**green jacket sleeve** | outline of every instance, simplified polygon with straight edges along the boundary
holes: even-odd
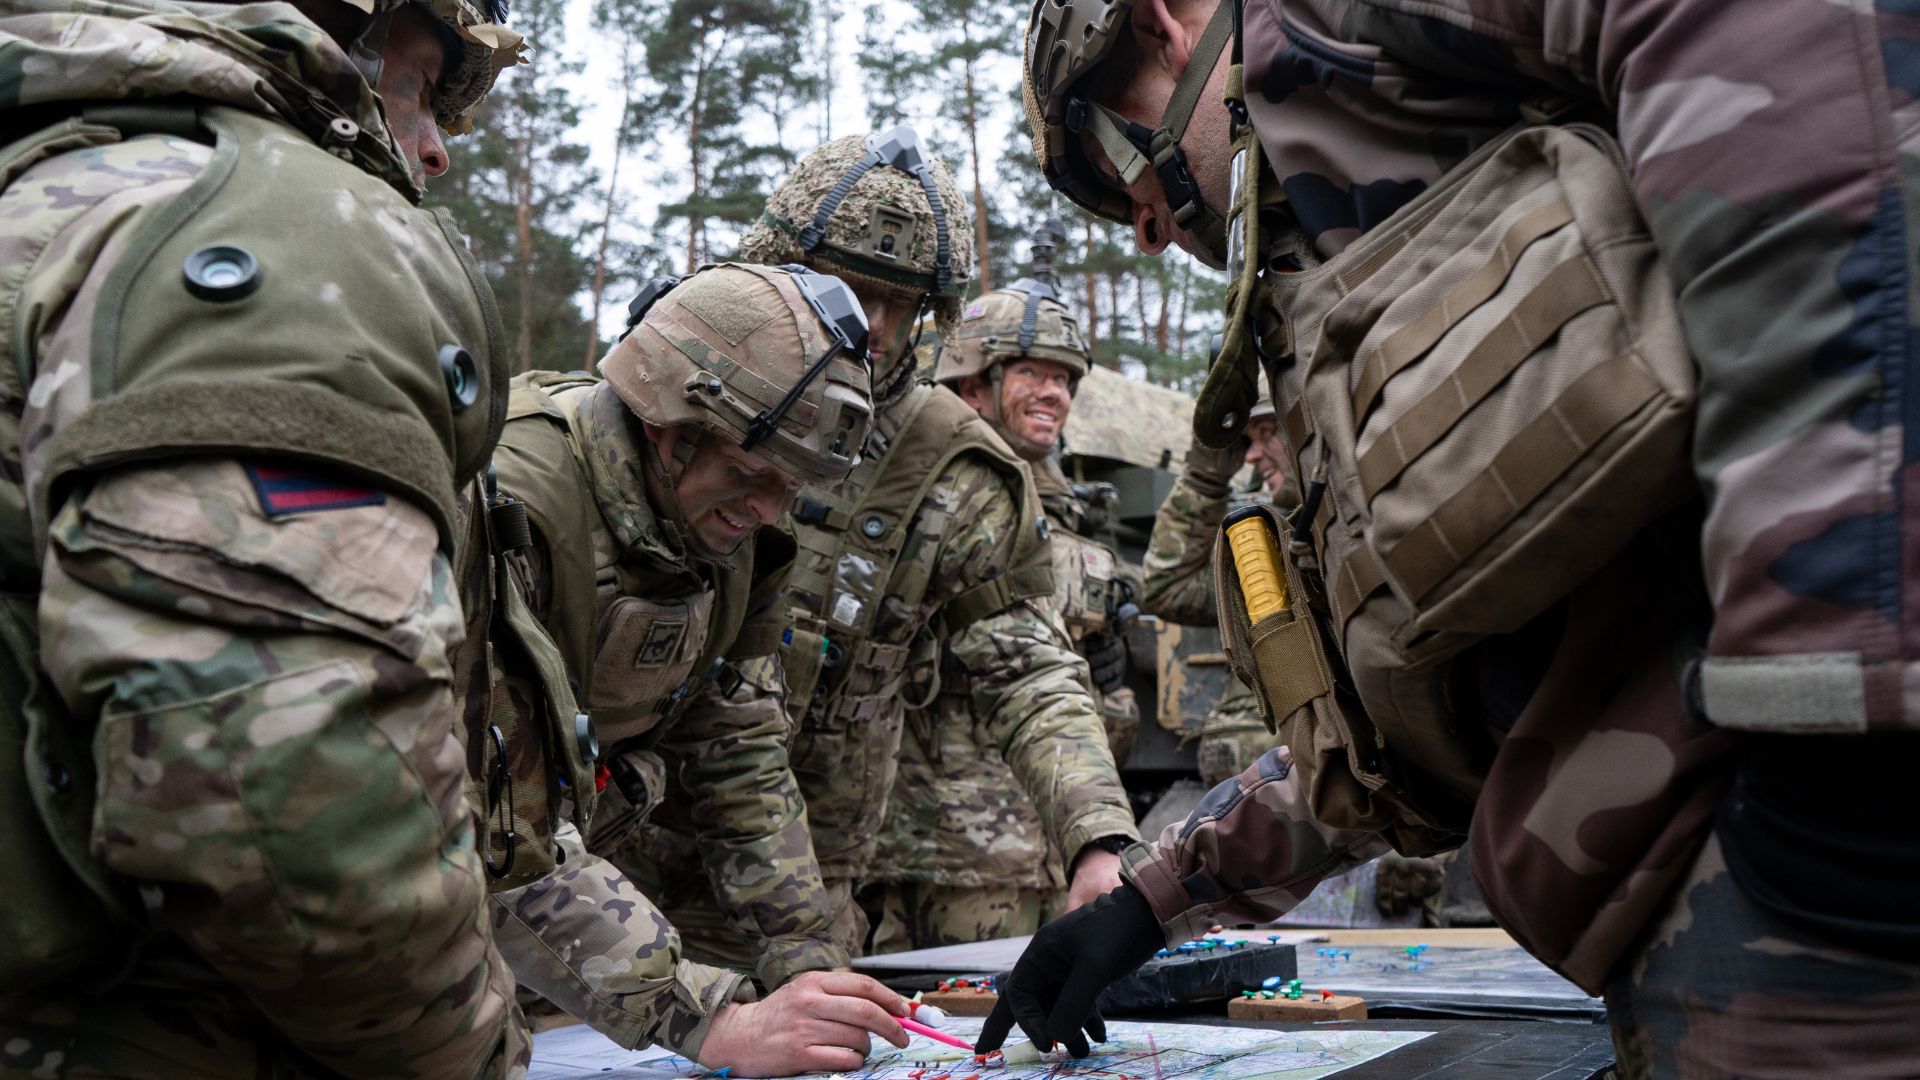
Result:
[[[760,979],[771,988],[802,971],[847,966],[848,956],[830,940],[832,914],[823,901],[823,886],[801,793],[788,761],[789,719],[785,708],[777,657],[737,662],[744,679],[730,695],[710,682],[660,742],[680,790],[689,794],[692,821],[710,883],[733,920],[753,943]]]
[[[460,606],[429,515],[399,500],[268,520],[241,465],[196,460],[111,473],[62,510],[52,525],[41,606],[45,665],[72,716],[93,719],[99,777],[92,848],[110,870],[142,885],[156,919],[252,1001],[287,1040],[331,1069],[347,1075],[476,1075],[525,1058],[526,1043],[509,973],[486,932],[484,884],[464,789],[464,756],[453,732],[450,650],[462,633]]]
[[[1089,694],[1087,665],[1073,650],[1049,596],[1026,600],[977,621],[948,639],[947,652],[973,699],[973,711],[1036,805],[1052,841],[1068,863],[1090,842],[1104,836],[1139,836],[1108,745],[1104,724]],[[1003,572],[1012,559],[1019,516],[1015,492],[997,471],[963,457],[951,464],[936,484],[929,502],[957,522],[936,557],[933,593],[946,596]]]
[[[1143,562],[1144,587],[1141,605],[1144,611],[1183,625],[1213,625],[1216,615],[1211,559],[1216,535],[1227,510],[1228,494],[1224,484],[1188,471],[1179,477],[1155,517]]]
[[[495,938],[520,982],[628,1049],[658,1044],[692,1060],[698,1057],[715,1013],[731,1002],[753,1000],[753,986],[743,975],[683,959],[678,934],[661,913],[611,864],[586,852],[574,827],[564,824],[555,839],[567,856],[562,869],[534,883],[491,896]]]

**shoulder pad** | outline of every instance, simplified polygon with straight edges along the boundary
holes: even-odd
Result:
[[[449,546],[455,533],[454,490],[483,466],[505,415],[508,350],[487,284],[446,218],[415,207],[384,181],[342,161],[275,119],[221,106],[200,113],[216,139],[212,158],[190,188],[139,228],[110,270],[93,316],[92,371],[95,405],[54,437],[48,481],[119,462],[225,452],[239,446],[269,456],[301,459],[354,473],[430,511]]]

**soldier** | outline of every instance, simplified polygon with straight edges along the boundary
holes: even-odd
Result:
[[[1919,762],[1914,698],[1896,689],[1915,667],[1915,607],[1901,603],[1911,534],[1901,515],[1912,443],[1910,172],[1899,169],[1910,29],[1874,11],[1824,4],[1774,6],[1764,30],[1712,2],[1456,4],[1275,1],[1245,6],[1242,44],[1233,5],[1209,0],[1036,4],[1027,48],[1029,117],[1051,182],[1097,212],[1132,224],[1145,252],[1175,243],[1219,266],[1230,256],[1222,218],[1231,191],[1274,241],[1249,254],[1275,269],[1306,269],[1338,255],[1521,119],[1563,114],[1573,94],[1618,130],[1620,171],[1673,280],[1624,283],[1670,299],[1701,377],[1691,464],[1706,494],[1705,531],[1666,551],[1652,529],[1523,633],[1491,637],[1461,655],[1456,686],[1466,703],[1452,748],[1487,734],[1473,830],[1475,872],[1497,917],[1540,958],[1608,1001],[1623,1075],[1904,1074],[1920,1056],[1920,1032],[1900,1019],[1920,1008],[1920,847],[1901,795]],[[1275,750],[1128,869],[1129,884],[1076,919],[1045,927],[1003,996],[1032,1035],[1084,1048],[1077,1030],[1097,987],[1197,921],[1281,911],[1325,874],[1385,848],[1378,833],[1320,826],[1291,756]],[[1230,180],[1235,122],[1251,123],[1250,168]],[[1417,260],[1448,238],[1426,235],[1403,251]],[[1238,113],[1220,104],[1226,87],[1249,91]],[[996,1046],[1011,1017],[1000,1015],[979,1044]],[[1689,578],[1703,557],[1711,601]],[[1247,67],[1228,80],[1228,45]]]
[[[1244,439],[1225,450],[1213,450],[1195,441],[1187,451],[1184,468],[1155,517],[1143,563],[1142,609],[1177,624],[1209,627],[1217,624],[1211,558],[1216,535],[1230,505],[1232,477],[1245,465],[1252,466],[1259,489],[1248,496],[1253,499],[1282,500],[1293,506],[1284,454],[1271,401],[1262,401],[1251,410]],[[1201,727],[1196,758],[1202,781],[1211,786],[1240,773],[1281,741],[1262,718],[1254,691],[1235,678]]]
[[[1244,466],[1251,467],[1257,488],[1243,497],[1293,508],[1300,502],[1286,470],[1287,453],[1270,397],[1252,406],[1243,438],[1225,449],[1215,450],[1195,441],[1187,452],[1185,466],[1155,518],[1144,563],[1143,609],[1175,623],[1208,627],[1218,625],[1210,554],[1232,498],[1232,478]],[[1256,692],[1236,677],[1201,726],[1196,758],[1202,781],[1212,787],[1249,769],[1263,755],[1284,743],[1263,717]],[[1383,915],[1394,916],[1412,906],[1423,907],[1428,925],[1439,921],[1439,898],[1445,867],[1455,853],[1408,859],[1390,851],[1359,872],[1373,875],[1375,904]]]
[[[911,713],[887,817],[861,905],[874,924],[873,951],[881,952],[1029,934],[1065,900],[1065,876],[1038,814],[1003,757],[994,749],[964,683],[943,688],[930,707]],[[1072,489],[1053,454],[1088,362],[1084,341],[1057,293],[1051,270],[1052,232],[1044,229],[1035,245],[1034,275],[967,303],[957,331],[942,347],[933,378],[959,395],[1031,469],[1050,530],[1056,604],[1078,652],[1089,662],[1113,757],[1122,761],[1139,722],[1132,691],[1122,685],[1127,659],[1117,614],[1124,605],[1113,551],[1084,536],[1088,506]]]
[[[488,457],[504,405],[506,373],[493,301],[461,241],[417,204],[423,182],[449,164],[437,129],[466,130],[475,105],[520,50],[500,11],[455,0],[234,6],[119,0],[85,5],[14,1],[0,15],[8,146],[0,204],[9,359],[1,368],[6,665],[0,665],[0,848],[10,869],[0,928],[0,1068],[12,1074],[147,1077],[521,1075],[529,1049],[509,973],[492,946],[454,719],[451,657],[462,629],[447,556],[456,535],[455,491]]]
[[[839,280],[802,269],[724,264],[652,283],[632,307],[628,332],[600,364],[604,379],[539,372],[514,379],[489,513],[517,597],[549,633],[606,749],[591,785],[604,785],[583,850],[577,818],[556,828],[535,817],[496,848],[504,882],[518,849],[542,873],[543,836],[556,836],[565,854],[556,872],[496,896],[496,938],[521,981],[628,1047],[661,1044],[708,1067],[761,1075],[857,1068],[873,1032],[904,1046],[905,1037],[886,1011],[905,1011],[899,997],[862,975],[794,973],[847,965],[834,943],[799,793],[786,759],[787,718],[774,651],[785,613],[775,603],[793,548],[773,524],[802,483],[843,481],[870,426],[864,319],[857,300]],[[762,980],[781,989],[760,1003],[745,976],[681,959],[679,937],[651,900],[609,863],[640,860],[638,824],[652,814],[695,837],[724,912],[752,945]],[[501,739],[508,774],[543,776],[542,739]],[[681,801],[663,801],[671,775]]]
[[[836,940],[852,953],[867,941],[866,920],[852,900],[854,881],[869,872],[910,705],[930,703],[941,687],[971,686],[988,743],[1000,748],[1041,811],[1050,838],[1069,856],[1074,890],[1089,897],[1116,882],[1117,851],[1136,833],[1086,683],[1086,666],[1070,650],[1053,608],[1049,558],[1026,467],[970,409],[947,390],[915,382],[917,326],[928,311],[949,332],[955,323],[973,260],[958,193],[943,167],[905,127],[831,142],[802,159],[742,241],[740,258],[763,263],[799,262],[844,277],[863,303],[870,326],[877,416],[859,466],[839,489],[808,488],[791,512],[800,548],[787,598],[792,627],[780,650],[797,727],[791,751],[836,922]],[[740,934],[714,918],[712,894],[684,870],[695,862],[690,834],[649,826],[646,850],[660,853],[635,878],[674,891],[667,910],[684,934],[701,924],[704,954],[738,961]]]

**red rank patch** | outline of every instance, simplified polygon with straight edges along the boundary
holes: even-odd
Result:
[[[294,514],[385,504],[386,495],[379,490],[351,482],[339,473],[325,469],[250,464],[244,466],[257,493],[263,511],[269,519]]]

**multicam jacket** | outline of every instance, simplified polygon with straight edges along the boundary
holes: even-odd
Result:
[[[95,969],[30,989],[0,972],[0,1072],[204,1076],[253,1060],[278,1075],[515,1075],[528,1051],[508,969],[492,947],[454,717],[452,655],[463,635],[449,564],[455,490],[491,449],[506,370],[490,295],[452,234],[425,212],[370,87],[331,39],[287,5],[217,6],[118,1],[87,4],[13,2],[0,12],[0,70],[9,142],[77,117],[60,138],[14,158],[0,202],[0,310],[7,326],[0,380],[0,573],[7,580],[5,726],[18,770],[22,721],[46,748],[35,774],[48,780],[56,835],[80,802],[77,870],[138,898],[126,912],[144,941],[137,960],[115,979]],[[35,822],[18,772],[6,778],[7,930],[27,911],[40,871],[20,826]],[[191,254],[215,242],[247,249],[261,274],[250,295],[189,293]],[[468,349],[482,393],[470,409],[448,395],[435,352],[452,342]],[[77,882],[57,895],[82,927],[96,914]],[[106,970],[128,958],[123,939],[104,935]]]
[[[903,417],[963,449],[934,474],[924,497],[899,521],[901,553],[884,587],[870,642],[839,642],[849,656],[905,651],[925,660],[907,665],[902,692],[874,699],[886,707],[858,713],[851,730],[823,726],[824,701],[816,700],[799,722],[793,753],[824,874],[830,880],[867,876],[895,779],[909,699],[928,701],[941,687],[964,688],[980,728],[980,745],[996,748],[1037,807],[1047,835],[1059,850],[1075,853],[1100,836],[1136,834],[1126,798],[1116,775],[1100,718],[1088,698],[1086,664],[1071,652],[1049,596],[1032,597],[984,614],[955,634],[941,634],[945,611],[958,596],[1005,573],[1014,559],[1027,491],[1008,479],[1025,471],[966,404],[943,387],[919,386],[883,412],[878,422],[899,450]],[[842,491],[835,502],[856,506],[860,492]],[[802,597],[794,602],[813,604],[824,598]]]
[[[1860,734],[1914,729],[1915,614],[1903,602],[1911,542],[1902,512],[1910,438],[1912,230],[1906,130],[1916,88],[1906,57],[1917,30],[1905,8],[1822,4],[1729,5],[1692,0],[1643,4],[1478,0],[1442,7],[1391,0],[1255,0],[1246,7],[1245,50],[1251,116],[1274,174],[1312,247],[1329,257],[1433,181],[1451,164],[1519,118],[1518,105],[1554,92],[1595,101],[1617,126],[1635,196],[1671,271],[1702,384],[1692,457],[1707,500],[1698,542],[1634,552],[1567,600],[1557,663],[1506,732],[1478,802],[1472,859],[1491,908],[1523,944],[1587,989],[1597,988],[1695,852],[1728,779],[1728,729]],[[1278,754],[1162,842],[1161,855],[1132,871],[1172,930],[1229,912],[1266,913],[1344,862],[1354,839],[1314,832]],[[1705,626],[1707,611],[1680,602],[1695,557],[1703,559],[1712,628],[1695,648],[1673,626]]]
[[[946,686],[930,707],[910,713],[899,752],[897,773],[869,879],[881,882],[920,882],[959,887],[1009,885],[1055,892],[1068,884],[1061,853],[1051,847],[1043,821],[1009,763],[989,740],[991,719],[976,716],[965,680]],[[1036,483],[1058,553],[1065,547],[1071,561],[1080,561],[1085,541],[1067,537],[1073,546],[1064,545],[1062,531],[1078,528],[1081,518],[1060,467],[1051,458],[1035,466]],[[1056,603],[1085,605],[1086,585],[1066,578],[1072,568],[1055,557]],[[1137,709],[1116,718],[1119,703],[1109,703],[1094,691],[1107,725],[1111,749],[1116,721],[1138,723]],[[1105,566],[1092,568],[1100,583],[1112,581],[1114,558],[1106,551]],[[1126,692],[1124,707],[1132,706],[1131,692]],[[1117,835],[1138,837],[1131,829]]]
[[[661,1044],[696,1057],[713,1012],[733,999],[751,1000],[752,986],[740,974],[684,960],[675,929],[619,869],[662,858],[662,843],[683,834],[689,874],[704,875],[758,953],[761,978],[773,987],[800,970],[844,966],[846,954],[830,943],[819,873],[785,743],[789,729],[770,633],[758,633],[759,617],[715,594],[754,577],[757,597],[776,594],[786,564],[761,574],[755,554],[780,547],[757,534],[722,564],[691,560],[657,513],[644,485],[639,421],[606,383],[580,381],[535,391],[535,375],[515,379],[515,405],[496,458],[501,493],[529,503],[539,539],[516,564],[516,585],[568,655],[614,768],[584,846],[569,828],[558,830],[573,855],[553,876],[497,899],[500,947],[523,981],[625,1045]],[[582,494],[592,503],[584,516],[591,567],[562,558],[545,530],[567,518],[563,501]],[[698,659],[715,643],[724,659],[718,678],[696,669]],[[577,589],[555,579],[563,566],[589,580]],[[546,411],[525,411],[519,404],[525,394],[539,395]],[[589,619],[561,608],[578,601],[594,605]]]

